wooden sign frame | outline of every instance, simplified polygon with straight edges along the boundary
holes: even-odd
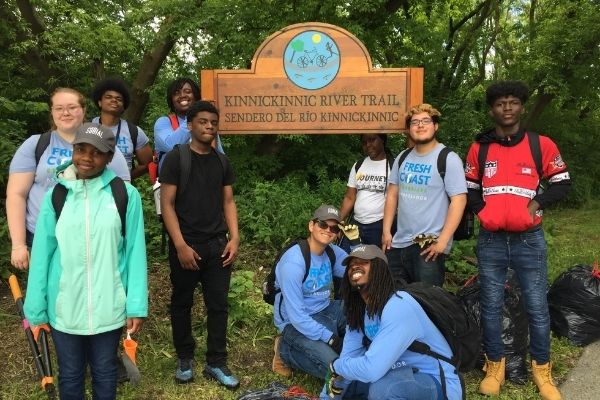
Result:
[[[373,68],[369,52],[358,39],[346,30],[330,24],[313,22],[292,25],[274,33],[266,39],[256,51],[249,70],[202,70],[200,76],[202,99],[214,101],[220,112],[219,132],[223,134],[318,134],[395,133],[406,130],[405,117],[410,107],[423,102],[423,68]]]

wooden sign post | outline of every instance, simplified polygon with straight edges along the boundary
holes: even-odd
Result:
[[[202,99],[214,101],[220,112],[219,132],[223,134],[252,134],[395,133],[405,130],[405,116],[410,107],[423,102],[423,68],[373,68],[369,53],[361,42],[347,31],[337,26],[321,23],[303,23],[289,26],[273,34],[265,40],[255,53],[250,70],[202,70],[200,76]]]

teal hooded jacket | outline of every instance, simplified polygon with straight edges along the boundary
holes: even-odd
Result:
[[[52,189],[46,193],[37,222],[32,249],[24,312],[31,325],[50,324],[53,328],[66,333],[80,335],[92,335],[117,329],[126,325],[126,318],[146,317],[148,313],[147,266],[142,207],[139,192],[129,183],[125,183],[128,195],[126,218],[126,234],[124,239],[121,230],[121,221],[109,183],[116,175],[107,169],[98,177],[91,179],[76,179],[74,166],[70,163],[59,168],[56,179],[68,189],[65,203],[58,221],[51,200]]]

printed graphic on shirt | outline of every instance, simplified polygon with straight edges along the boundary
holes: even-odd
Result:
[[[329,297],[330,293],[330,287],[332,283],[332,275],[330,262],[323,262],[319,267],[315,267],[314,264],[310,267],[308,276],[303,285],[305,294],[308,293],[314,297]]]
[[[380,325],[379,321],[367,320],[365,322],[365,333],[368,338],[372,340],[376,335],[379,331]]]
[[[560,154],[559,154],[557,155],[556,155],[551,163],[553,171],[554,170],[559,170],[565,168],[565,164]]]
[[[356,190],[364,190],[372,192],[381,193],[385,192],[385,190],[387,183],[385,175],[375,174],[370,174],[359,171],[356,175]]]
[[[58,167],[68,162],[72,159],[72,150],[61,147],[51,147],[49,150],[49,154],[47,158],[42,157],[40,160],[40,164],[46,161],[47,182],[52,184],[51,187],[56,181],[55,172]]]
[[[421,200],[427,200],[427,188],[434,172],[432,164],[420,163],[415,163],[407,161],[404,162],[399,175],[400,191],[399,190],[400,196],[408,199]]]
[[[496,174],[497,170],[497,161],[488,161],[485,163],[484,174],[485,176],[489,178],[493,177]]]

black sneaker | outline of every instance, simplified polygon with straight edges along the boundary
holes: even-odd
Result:
[[[184,384],[192,382],[194,378],[193,375],[193,359],[181,359],[177,358],[177,367],[175,375],[175,379],[177,383]]]
[[[226,387],[227,389],[234,390],[238,388],[240,384],[239,380],[234,376],[227,366],[214,367],[207,364],[206,363],[203,373],[205,377],[216,380],[222,385]]]

